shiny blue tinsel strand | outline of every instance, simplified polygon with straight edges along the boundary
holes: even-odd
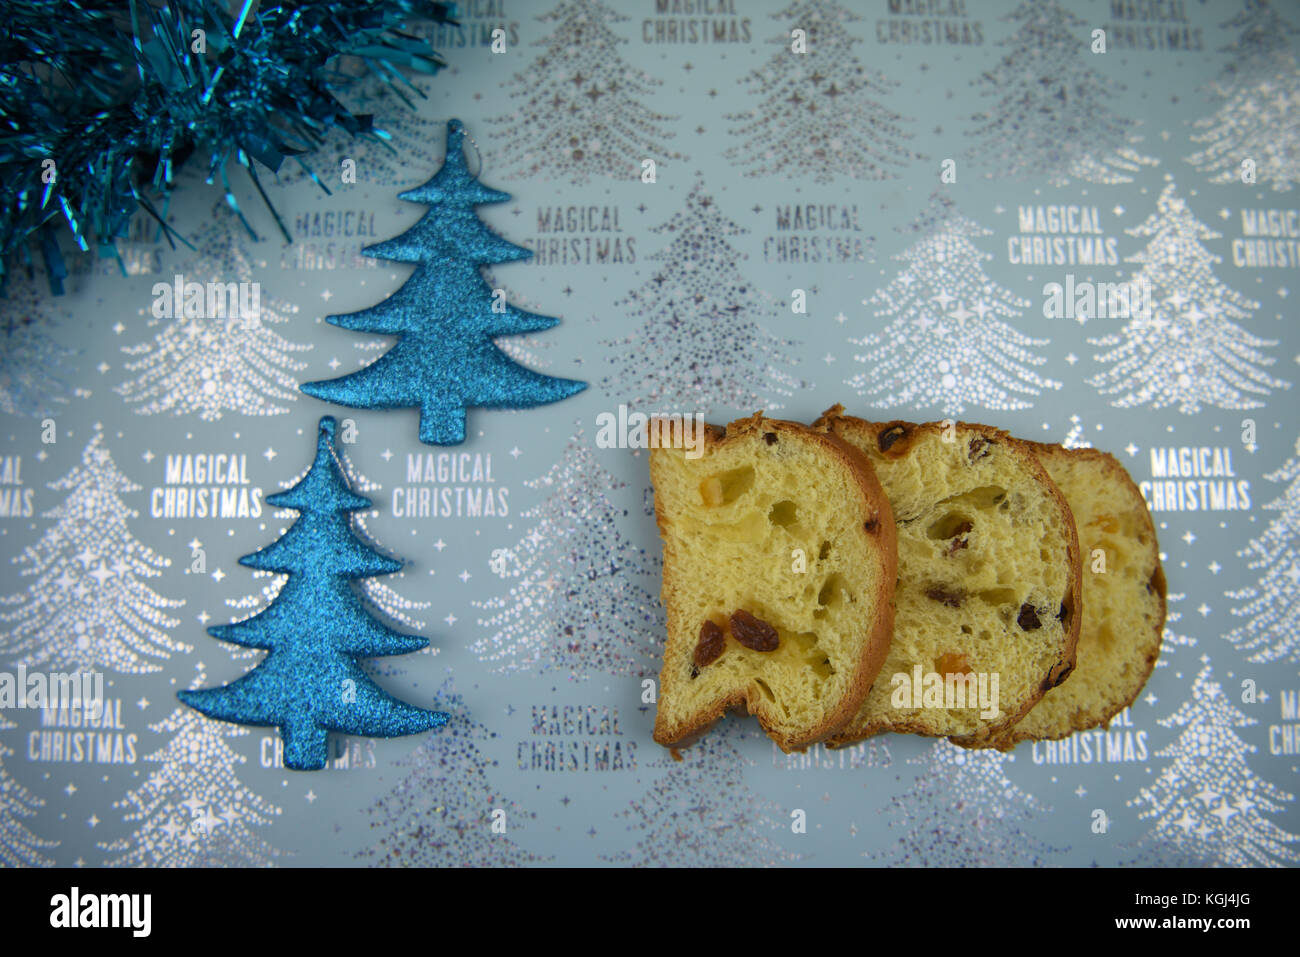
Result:
[[[232,624],[211,627],[209,633],[223,641],[269,652],[256,668],[225,687],[178,692],[179,699],[209,717],[241,724],[278,727],[283,737],[286,767],[296,770],[319,770],[327,764],[329,731],[374,737],[396,737],[446,725],[449,715],[401,702],[381,689],[362,669],[356,659],[412,653],[428,645],[425,639],[395,631],[371,616],[351,583],[357,579],[396,572],[403,564],[370,548],[352,533],[350,513],[371,507],[371,500],[352,492],[339,466],[334,447],[335,419],[321,418],[315,461],[305,477],[289,490],[267,497],[269,505],[297,510],[300,517],[279,540],[239,561],[253,569],[289,575],[276,599],[257,616]]]
[[[454,23],[455,4],[420,0],[244,0],[234,5],[192,0],[4,0],[4,30],[0,38],[0,289],[16,265],[32,268],[32,249],[39,247],[52,292],[59,294],[67,273],[57,237],[64,232],[79,249],[112,258],[134,214],[143,208],[170,242],[177,236],[165,222],[167,200],[181,168],[191,163],[212,183],[220,179],[228,204],[243,217],[230,185],[228,164],[241,165],[269,207],[256,167],[274,173],[288,156],[301,164],[334,127],[361,136],[379,135],[370,116],[353,114],[336,96],[364,68],[397,90],[423,95],[400,71],[433,74],[445,64],[426,43],[402,29],[419,21]]]
[[[484,265],[528,259],[531,251],[502,239],[480,220],[473,206],[509,201],[511,195],[484,186],[469,171],[463,148],[465,129],[458,119],[449,122],[444,164],[429,182],[399,194],[402,199],[432,207],[406,233],[362,249],[369,256],[417,265],[412,276],[384,302],[358,312],[327,317],[330,323],[350,330],[400,337],[390,350],[366,368],[337,379],[307,383],[300,388],[309,395],[351,408],[376,409],[418,408],[420,412],[419,439],[426,444],[446,445],[464,442],[466,408],[523,408],[558,401],[585,389],[587,383],[547,376],[517,364],[493,342],[495,337],[533,332],[557,325],[557,319],[524,311],[508,304],[494,305],[494,291],[479,272]]]

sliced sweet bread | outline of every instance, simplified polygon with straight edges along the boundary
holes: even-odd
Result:
[[[1065,449],[1060,446],[1033,444],[1032,449],[1063,493],[1074,515],[1082,558],[1082,597],[1076,667],[1067,682],[1050,690],[998,743],[1004,749],[1026,739],[1046,740],[1064,738],[1073,732],[1106,724],[1136,698],[1153,670],[1160,648],[1166,609],[1166,587],[1154,525],[1142,495],[1120,462],[1110,455],[1091,448]]]
[[[841,746],[885,730],[943,736],[970,747],[988,747],[1073,669],[1078,629],[1077,601],[1081,591],[1079,548],[1067,502],[1026,444],[995,428],[963,423],[874,423],[846,416],[838,405],[824,414],[815,425],[854,444],[870,458],[896,516],[899,556],[894,633],[889,656],[857,715],[829,743]],[[918,693],[941,684],[947,695]],[[985,704],[977,704],[981,679],[985,689]],[[993,702],[993,676],[997,678],[996,706]]]
[[[693,742],[729,709],[751,713],[782,750],[797,750],[824,739],[847,722],[856,712],[885,657],[890,640],[896,563],[895,529],[890,507],[866,457],[838,438],[795,423],[763,418],[761,413],[722,428],[707,426],[699,456],[689,455],[676,429],[670,447],[653,448],[649,456],[656,514],[664,549],[663,599],[667,612],[667,635],[653,738],[663,745],[681,748]]]

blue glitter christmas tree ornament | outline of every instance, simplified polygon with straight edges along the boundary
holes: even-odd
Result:
[[[432,207],[408,232],[362,250],[367,256],[417,264],[414,274],[393,295],[378,305],[355,313],[326,317],[330,323],[353,331],[399,336],[398,342],[372,365],[342,378],[303,384],[300,389],[311,396],[353,408],[376,409],[419,408],[421,442],[447,446],[464,442],[466,408],[523,408],[559,401],[585,389],[586,383],[543,375],[516,363],[493,343],[494,337],[534,332],[555,326],[559,320],[527,312],[502,302],[479,272],[483,265],[529,259],[531,251],[502,239],[477,217],[473,206],[508,201],[511,195],[484,186],[469,171],[463,150],[464,128],[458,119],[449,121],[444,165],[427,183],[398,195],[403,199]]]
[[[393,630],[371,617],[351,584],[352,580],[396,572],[403,564],[370,548],[352,533],[350,512],[372,507],[370,500],[352,492],[334,454],[334,418],[321,418],[316,458],[307,475],[289,490],[267,497],[269,505],[297,510],[301,515],[280,539],[239,561],[246,567],[290,576],[277,597],[262,613],[241,622],[209,628],[209,633],[220,640],[269,652],[255,669],[225,687],[178,692],[180,700],[211,718],[243,724],[279,727],[283,736],[286,767],[296,770],[318,770],[328,762],[328,731],[376,737],[403,736],[446,725],[449,715],[404,703],[382,690],[360,667],[356,659],[412,653],[428,645],[425,639]]]

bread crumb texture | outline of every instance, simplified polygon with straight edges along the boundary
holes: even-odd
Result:
[[[1042,694],[1047,683],[1070,668],[1077,561],[1071,515],[1024,444],[995,429],[959,424],[872,423],[846,417],[833,420],[831,430],[867,453],[891,503],[897,527],[899,557],[894,634],[890,652],[858,714],[833,740],[842,744],[888,730],[969,738],[965,743],[980,745],[1016,720]],[[999,675],[999,711],[993,718],[981,717],[979,707],[955,709],[892,706],[891,677],[899,672],[910,676],[917,664],[925,673],[951,671],[959,661],[960,671]]]

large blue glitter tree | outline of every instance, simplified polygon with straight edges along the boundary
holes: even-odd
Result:
[[[267,497],[269,505],[297,510],[301,516],[278,541],[239,560],[246,567],[290,576],[275,601],[259,614],[243,621],[208,629],[211,635],[223,641],[270,652],[257,667],[226,687],[179,692],[179,699],[209,717],[244,724],[280,727],[284,741],[285,765],[296,770],[318,770],[328,762],[328,731],[389,738],[445,725],[449,716],[401,702],[381,689],[364,671],[356,659],[412,653],[426,646],[426,639],[397,632],[372,617],[351,585],[352,580],[396,572],[403,564],[370,548],[352,532],[350,513],[371,507],[372,501],[350,490],[334,451],[335,420],[327,416],[321,419],[316,457],[310,471],[289,490]]]
[[[384,302],[358,312],[327,317],[329,323],[351,330],[400,337],[394,347],[366,368],[337,379],[307,383],[300,388],[309,395],[353,408],[419,408],[421,441],[435,446],[463,443],[467,407],[522,408],[558,401],[585,389],[585,383],[543,375],[516,363],[493,342],[494,337],[535,332],[557,325],[557,319],[528,312],[506,304],[481,275],[481,266],[528,259],[533,253],[500,237],[478,218],[473,206],[508,201],[511,195],[484,186],[469,171],[463,150],[464,126],[457,120],[448,122],[445,163],[428,183],[399,194],[401,199],[430,205],[431,209],[406,233],[363,249],[366,256],[419,264],[409,280]]]

